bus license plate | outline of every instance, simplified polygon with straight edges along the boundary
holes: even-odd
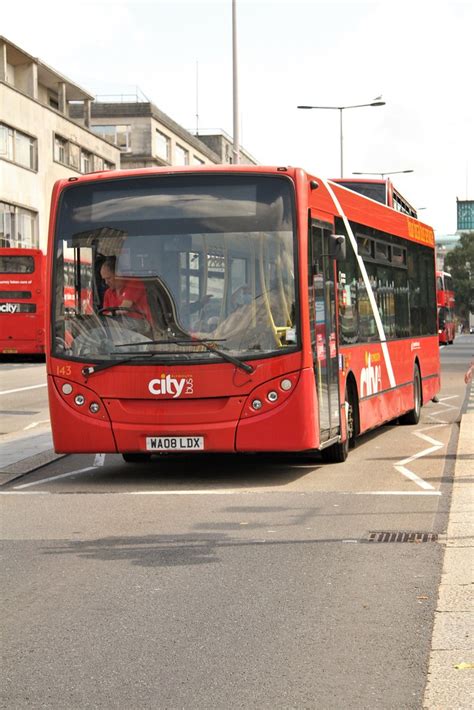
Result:
[[[147,451],[176,451],[199,450],[204,450],[204,437],[200,436],[186,436],[172,437],[146,437],[146,447]]]

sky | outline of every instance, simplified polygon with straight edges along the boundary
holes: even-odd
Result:
[[[474,2],[463,0],[236,0],[240,144],[262,165],[296,165],[319,177],[340,177],[340,139],[339,110],[298,110],[297,105],[340,106],[369,103],[381,94],[387,105],[343,110],[343,145],[344,175],[349,178],[354,171],[376,173],[409,170],[414,172],[390,176],[398,189],[419,212],[419,217],[440,235],[456,232],[456,199],[474,199],[474,126],[473,55]],[[78,0],[74,3],[52,0],[11,2],[2,14],[0,34],[96,96],[142,94],[174,120],[189,130],[221,129],[232,136],[233,128],[232,0]]]

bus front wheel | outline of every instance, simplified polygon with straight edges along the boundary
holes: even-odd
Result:
[[[346,438],[345,440],[332,445],[321,451],[323,461],[330,463],[341,463],[346,460],[349,452],[349,446],[353,447],[355,444],[355,410],[352,396],[346,390],[345,401],[346,433]]]

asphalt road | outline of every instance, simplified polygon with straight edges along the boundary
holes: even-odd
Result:
[[[474,337],[464,336],[442,351],[443,383],[440,403],[424,406],[421,423],[415,427],[388,426],[363,438],[344,464],[326,465],[300,457],[180,457],[155,460],[148,466],[125,465],[119,456],[72,456],[61,459],[4,487],[1,495],[4,569],[2,629],[4,706],[8,708],[328,708],[421,708],[443,552],[440,542],[369,542],[371,534],[382,531],[423,532],[442,536],[446,526],[459,416],[466,390],[462,378],[472,352]]]

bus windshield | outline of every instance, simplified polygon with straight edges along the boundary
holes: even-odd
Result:
[[[256,175],[222,175],[210,173],[121,178],[73,184],[63,192],[56,224],[54,266],[52,352],[56,356],[82,360],[114,361],[129,356],[132,362],[149,362],[150,355],[158,353],[162,362],[196,361],[216,362],[217,349],[237,358],[278,354],[298,346],[295,264],[296,257],[293,183],[286,177]],[[188,346],[181,341],[191,338],[195,341]],[[215,342],[216,352],[207,344]]]

